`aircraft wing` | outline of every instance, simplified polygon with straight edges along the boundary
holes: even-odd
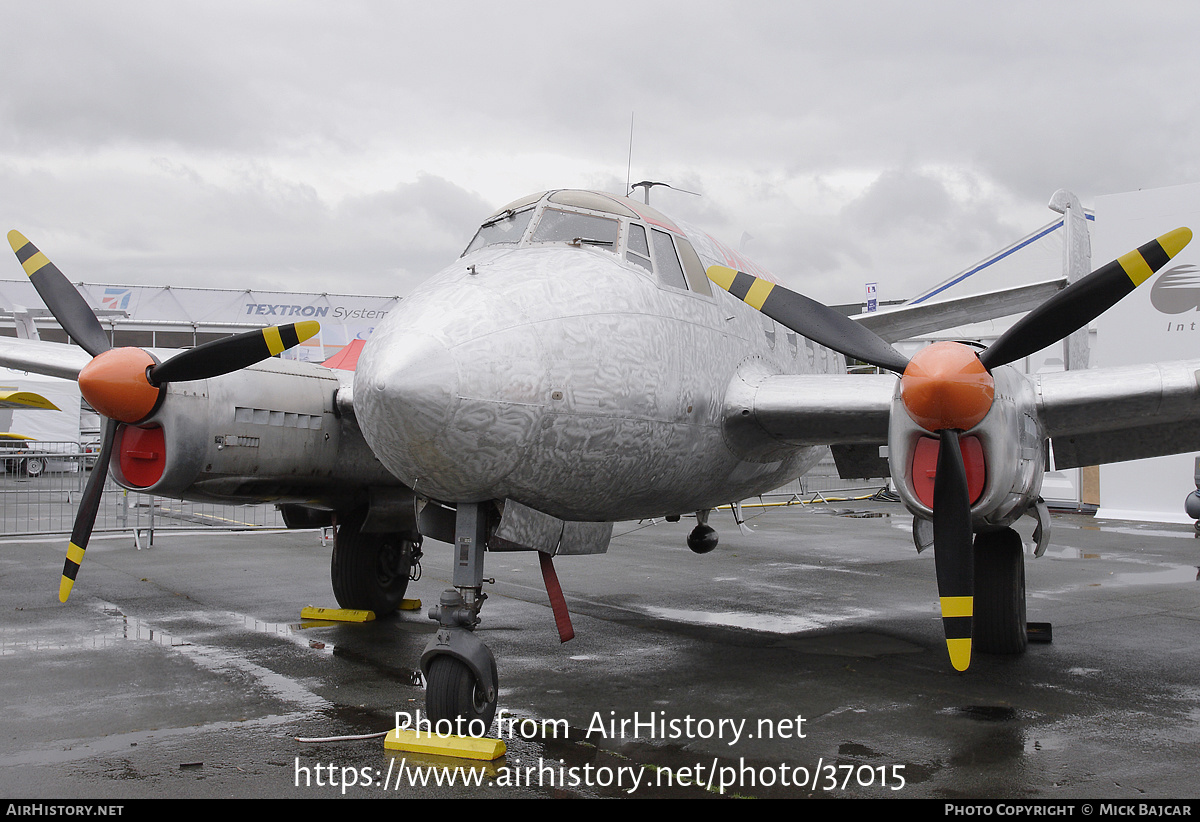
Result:
[[[739,397],[738,407],[729,409],[730,419],[750,418],[765,436],[777,443],[798,446],[874,443],[883,443],[887,440],[889,416],[897,380],[894,375],[809,375],[767,375],[752,388],[749,396]]]
[[[1043,374],[1036,377],[1038,415],[1052,444],[1055,468],[1062,469],[1168,455],[1200,450],[1200,359],[1156,364],[1148,364]]]
[[[1200,359],[1033,375],[1036,404],[1031,409],[1052,444],[1055,469],[1061,469],[1200,451]],[[729,411],[729,420],[738,419],[744,437],[756,437],[762,445],[830,445],[843,478],[887,476],[888,467],[878,448],[888,443],[888,414],[901,412],[892,405],[898,379],[891,375],[778,375],[761,378]]]
[[[851,317],[857,322],[888,342],[894,342],[915,336],[967,324],[1011,315],[1028,311],[1043,303],[1066,285],[1064,278],[933,303],[923,303],[915,305],[904,305]]]
[[[880,448],[888,439],[889,419],[898,378],[891,374],[845,375],[810,375],[768,375],[749,388],[749,394],[741,392],[727,408],[730,433],[744,445],[767,452],[778,446],[830,446],[840,475],[844,478],[885,477],[889,471],[886,458],[880,456]]]
[[[0,337],[0,366],[64,379],[77,380],[79,371],[93,358],[82,349],[74,345],[35,340],[4,337]]]

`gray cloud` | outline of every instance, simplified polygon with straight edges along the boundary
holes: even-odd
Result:
[[[260,280],[263,286],[326,290],[331,279],[358,290],[393,292],[455,258],[483,213],[528,191],[563,186],[624,187],[631,112],[635,118],[632,177],[667,180],[704,197],[655,192],[655,204],[735,244],[746,230],[755,237],[747,250],[788,282],[830,302],[858,299],[863,281],[879,279],[884,297],[904,296],[942,279],[1051,218],[1044,204],[1057,187],[1073,189],[1087,204],[1099,194],[1194,181],[1200,173],[1195,153],[1200,95],[1190,53],[1200,11],[1184,3],[1013,3],[986,5],[920,1],[902,4],[610,2],[591,7],[546,3],[287,2],[178,4],[120,0],[108,3],[6,4],[8,38],[0,56],[0,216],[10,225],[49,238],[61,254],[88,264],[78,278],[204,284]]]

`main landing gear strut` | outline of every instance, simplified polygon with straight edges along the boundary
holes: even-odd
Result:
[[[431,609],[429,616],[438,622],[437,632],[422,654],[421,667],[427,681],[426,710],[430,722],[448,721],[458,735],[484,736],[494,719],[497,705],[498,683],[496,663],[492,653],[473,632],[480,621],[479,612],[486,597],[482,592],[484,556],[488,528],[486,504],[471,503],[458,505],[455,526],[455,562],[453,574],[453,588],[442,593],[438,605]]]

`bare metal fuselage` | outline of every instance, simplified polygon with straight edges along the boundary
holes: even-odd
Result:
[[[608,251],[586,247],[487,248],[467,255],[417,289],[374,333],[359,361],[354,384],[355,414],[374,453],[391,472],[421,495],[453,503],[510,498],[565,520],[613,521],[701,510],[760,493],[800,475],[821,456],[818,448],[784,448],[765,454],[741,447],[727,429],[727,394],[743,379],[762,374],[844,373],[844,358],[788,331],[723,291],[710,295],[665,286]]]

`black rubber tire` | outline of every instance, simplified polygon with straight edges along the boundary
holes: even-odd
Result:
[[[361,528],[365,517],[361,512],[349,516],[338,527],[331,559],[331,579],[335,597],[342,608],[373,611],[378,618],[392,613],[400,606],[406,592],[417,542],[412,535],[404,533],[362,533]]]
[[[1028,643],[1026,612],[1026,596],[1023,547],[1020,535],[1010,527],[999,531],[977,534],[974,544],[974,600],[973,647],[984,653],[1005,654],[1019,654],[1026,651]]]
[[[490,727],[497,709],[496,699],[487,700],[486,689],[478,683],[474,674],[464,662],[456,657],[441,653],[431,661],[427,678],[426,701],[426,710],[429,720],[434,723],[444,719],[462,727],[465,735],[472,730],[470,723],[474,720],[480,720],[484,735]],[[494,668],[492,674],[494,682],[496,674]]]

